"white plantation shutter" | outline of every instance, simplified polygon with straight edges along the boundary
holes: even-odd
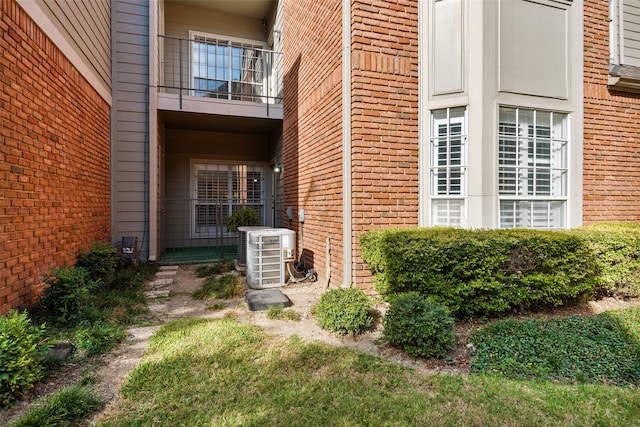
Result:
[[[567,170],[568,143],[567,114],[547,111],[500,107],[498,130],[499,134],[498,147],[500,211],[500,228],[564,228],[566,223]]]
[[[459,107],[431,111],[430,165],[430,177],[431,221],[432,225],[451,226],[462,227],[466,226],[465,213],[466,179],[467,164],[466,145],[467,140],[466,129],[466,107]]]
[[[260,219],[264,221],[265,208],[264,177],[262,168],[257,166],[239,165],[224,165],[204,163],[195,163],[194,168],[194,175],[193,187],[194,191],[193,208],[193,235],[224,231],[227,218],[233,212],[241,208],[248,207],[256,210]]]

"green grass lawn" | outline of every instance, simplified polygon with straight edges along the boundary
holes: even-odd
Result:
[[[527,380],[513,380],[491,375],[445,375],[421,376],[414,371],[382,359],[343,348],[320,344],[308,344],[295,337],[286,341],[268,335],[257,326],[239,323],[231,319],[219,320],[199,320],[175,321],[160,330],[152,339],[146,358],[134,371],[122,389],[123,400],[100,425],[113,426],[357,426],[397,425],[402,426],[462,425],[489,426],[596,425],[627,426],[640,425],[640,394],[637,388],[587,384],[573,385]]]

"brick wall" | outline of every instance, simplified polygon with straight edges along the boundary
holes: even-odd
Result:
[[[354,285],[368,289],[371,285],[371,275],[367,267],[361,262],[358,238],[363,231],[378,228],[417,226],[418,221],[418,5],[416,0],[354,0],[352,4],[352,141],[353,175]]]
[[[42,277],[54,266],[73,264],[79,251],[89,246],[90,242],[109,239],[110,191],[110,139],[110,110],[108,105],[13,0],[0,0],[0,313],[32,302],[42,289]]]
[[[362,231],[374,228],[417,225],[418,197],[418,91],[417,1],[412,0],[365,1],[353,0],[351,13],[352,53],[352,156],[353,246],[351,250],[354,269],[354,285],[364,288],[371,287],[371,273],[362,262],[359,253],[358,238]],[[285,53],[284,156],[285,205],[294,207],[293,227],[300,237],[301,226],[297,222],[297,209],[305,209],[304,248],[313,257],[313,265],[322,280],[326,280],[331,270],[330,285],[342,284],[342,140],[341,1],[285,2]]]
[[[298,252],[304,247],[307,261],[313,265],[321,281],[338,286],[342,281],[342,178],[341,25],[341,2],[334,0],[285,1],[284,8],[284,113],[283,124],[284,190],[284,208],[291,207],[295,210],[291,229],[295,229],[298,242]],[[304,229],[297,221],[299,208],[305,210]],[[330,255],[327,256],[327,241],[330,237]],[[290,224],[282,212],[284,225]],[[301,230],[305,237],[301,241]]]
[[[609,61],[609,0],[587,0],[584,4],[585,11],[584,30],[584,128],[583,219],[585,223],[600,221],[640,221],[640,94],[612,91],[607,88]]]

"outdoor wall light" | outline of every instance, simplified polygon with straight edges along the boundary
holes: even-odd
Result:
[[[278,165],[276,165],[273,170],[274,173],[277,174],[281,173],[282,171],[282,167]]]

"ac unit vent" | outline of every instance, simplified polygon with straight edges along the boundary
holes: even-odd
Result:
[[[270,227],[260,226],[242,226],[238,228],[238,241],[237,262],[239,266],[245,266],[246,264],[247,244],[246,246],[247,236],[247,232],[251,231],[263,229],[270,229]]]
[[[289,279],[287,272],[286,263],[291,262],[295,259],[295,232],[288,229],[281,228],[279,229],[264,229],[247,231],[247,251],[246,255],[247,261],[246,275],[248,287],[255,289],[264,289],[285,286]]]

